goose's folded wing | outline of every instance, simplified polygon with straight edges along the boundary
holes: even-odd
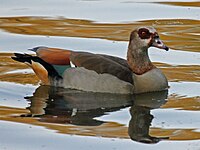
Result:
[[[127,82],[132,83],[133,83],[132,76],[132,72],[129,67],[127,63],[124,59],[112,56],[100,54],[96,54],[85,52],[78,52],[67,50],[55,48],[41,47],[37,47],[29,50],[36,52],[37,56],[46,62],[53,65],[70,65],[70,60],[75,66],[79,67],[83,67],[89,70],[92,70],[100,74],[106,73],[115,76],[120,79]]]
[[[87,52],[71,52],[70,59],[75,66],[79,67],[83,67],[89,70],[92,70],[100,74],[106,73],[115,76],[120,79],[127,82],[132,83],[133,83],[132,76],[132,72],[126,63],[126,60],[124,60],[121,58],[105,55],[89,53]]]

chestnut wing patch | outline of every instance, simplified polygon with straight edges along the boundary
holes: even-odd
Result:
[[[60,49],[56,48],[40,47],[37,47],[29,50],[36,52],[37,56],[46,62],[52,65],[70,65],[70,60],[69,58],[71,51],[69,50]]]
[[[79,67],[83,67],[89,70],[92,70],[100,74],[102,74],[107,73],[112,75],[115,76],[121,80],[128,82],[132,84],[133,83],[132,76],[132,72],[128,66],[128,65],[124,59],[116,57],[105,55],[95,54],[84,52],[71,52],[70,59],[75,66]]]

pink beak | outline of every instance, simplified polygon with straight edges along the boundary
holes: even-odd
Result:
[[[155,37],[153,42],[151,46],[155,47],[166,50],[167,51],[170,49],[163,43],[159,37]]]

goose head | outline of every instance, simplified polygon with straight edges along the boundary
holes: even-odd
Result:
[[[156,47],[160,49],[164,49],[164,50],[168,51],[169,49],[162,41],[159,36],[157,30],[152,27],[140,27],[138,28],[132,32],[130,36],[129,49],[135,50],[139,49],[137,50],[146,50],[150,47]]]
[[[129,66],[134,73],[140,75],[145,73],[153,69],[154,68],[156,68],[151,62],[148,55],[148,48],[151,47],[156,47],[160,49],[163,49],[167,51],[170,49],[165,45],[164,44],[159,37],[159,36],[156,30],[152,27],[141,27],[131,32],[130,38],[127,55],[127,61],[129,65]]]

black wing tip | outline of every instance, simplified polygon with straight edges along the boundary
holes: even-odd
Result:
[[[20,62],[26,62],[26,60],[19,57],[13,57],[15,56],[11,57],[13,60]]]
[[[27,54],[15,53],[13,54],[16,55],[11,57],[11,58],[16,61],[21,62],[25,63],[23,62],[29,62],[30,63],[31,62],[31,58],[32,56]]]
[[[20,61],[18,59],[18,57],[16,57],[12,56],[11,58],[16,61]]]
[[[15,53],[13,54],[17,57],[23,57],[27,54],[18,53]]]
[[[18,53],[14,53],[15,57],[22,58],[29,57],[33,57],[31,55],[24,53],[25,54]]]

